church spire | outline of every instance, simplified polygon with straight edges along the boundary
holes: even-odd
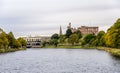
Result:
[[[60,25],[60,30],[59,35],[62,35],[62,29]]]

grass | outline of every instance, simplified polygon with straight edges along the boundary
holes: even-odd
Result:
[[[112,49],[108,51],[110,52],[109,53],[114,56],[119,57],[120,57],[120,49]]]
[[[60,48],[73,49],[84,49],[82,48],[90,49],[94,49],[96,47],[90,47],[86,46],[86,47],[81,46],[77,46],[67,45],[60,45],[56,47],[54,46],[46,46],[42,48]]]
[[[106,51],[110,53],[112,55],[118,57],[120,57],[120,49],[113,48],[103,47],[97,47],[97,49]]]
[[[21,50],[25,50],[25,48],[11,48],[7,49],[0,49],[0,53],[2,53],[13,52]]]

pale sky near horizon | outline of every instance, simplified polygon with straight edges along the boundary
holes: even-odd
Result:
[[[120,0],[0,0],[0,28],[1,28],[7,32],[12,31],[15,35],[16,37],[32,35],[32,36],[51,35],[55,33],[59,33],[59,28],[61,24],[63,31],[63,33],[65,33],[66,27],[67,27],[69,22],[71,22],[73,27],[77,28],[83,25],[86,26],[99,26],[99,30],[103,30],[106,31],[119,17],[120,19]]]

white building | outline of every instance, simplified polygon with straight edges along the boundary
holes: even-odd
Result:
[[[42,42],[45,41],[46,41],[46,42],[50,40],[50,37],[43,36],[45,37],[37,36],[33,37],[29,36],[30,37],[23,37],[23,40],[24,38],[27,42],[27,46],[28,48],[31,47],[41,47],[42,46]]]

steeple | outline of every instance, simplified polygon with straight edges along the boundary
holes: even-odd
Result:
[[[62,35],[62,29],[60,25],[60,30],[59,35]]]

